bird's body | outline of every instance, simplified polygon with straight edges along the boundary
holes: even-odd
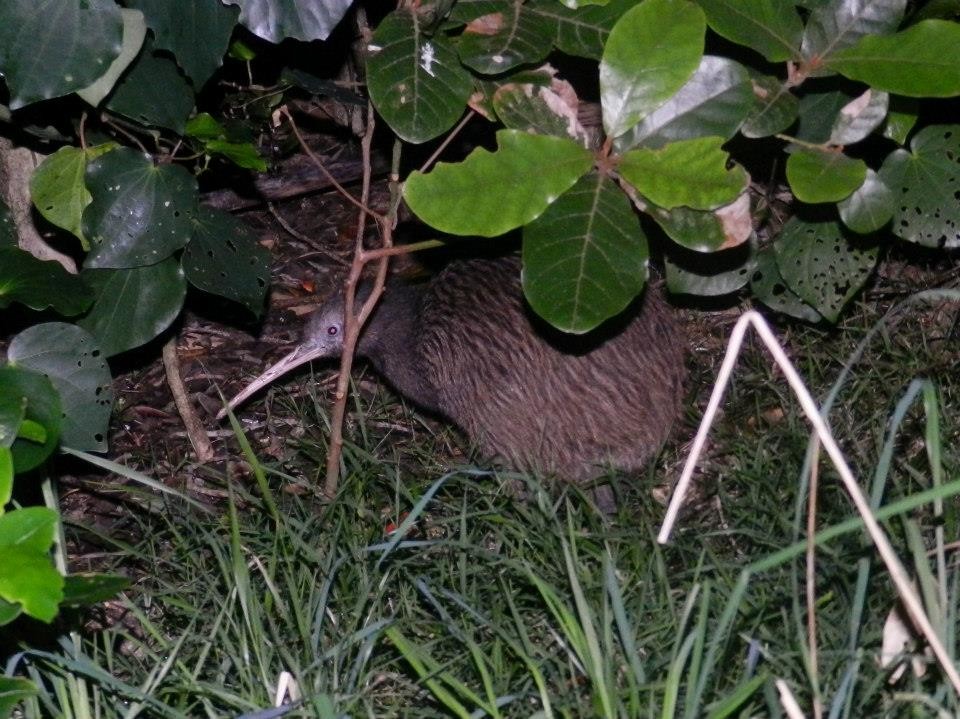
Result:
[[[639,305],[604,331],[576,337],[557,332],[535,317],[524,303],[516,258],[454,261],[429,282],[418,286],[396,281],[388,284],[381,302],[361,334],[358,350],[406,399],[446,417],[462,428],[484,455],[498,458],[514,468],[552,473],[574,482],[596,478],[606,465],[628,470],[640,468],[666,439],[683,397],[684,341],[668,306],[655,291],[647,291]],[[338,356],[342,347],[342,299],[334,298],[312,316],[305,335],[305,345],[313,344],[318,356]]]

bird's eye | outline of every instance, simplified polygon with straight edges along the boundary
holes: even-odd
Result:
[[[338,327],[334,325],[327,327],[327,332],[330,337],[334,336],[338,334]]]

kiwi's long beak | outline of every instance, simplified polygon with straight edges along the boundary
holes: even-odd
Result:
[[[271,383],[276,379],[297,367],[325,355],[325,349],[309,342],[297,346],[294,350],[266,370],[239,393],[230,400],[227,406],[217,414],[216,420],[220,422],[226,414],[228,409],[233,409],[263,387]]]

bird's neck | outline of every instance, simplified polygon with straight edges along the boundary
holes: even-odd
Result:
[[[424,287],[392,282],[387,285],[383,296],[360,337],[358,354],[370,360],[379,373],[402,395],[425,409],[440,411],[437,389],[431,382],[420,351],[421,327],[421,309]]]

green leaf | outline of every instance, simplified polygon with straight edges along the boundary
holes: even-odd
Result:
[[[270,253],[261,245],[250,227],[226,212],[209,208],[200,208],[196,219],[193,236],[185,249],[181,262],[187,278],[193,285],[203,290],[241,303],[255,315],[261,316],[270,276]]]
[[[441,34],[431,37],[425,35],[415,12],[397,10],[386,17],[376,29],[368,46],[367,67],[368,90],[375,107],[395,133],[403,140],[414,143],[421,143],[438,136],[451,127],[462,115],[473,86],[471,76],[462,66],[449,41]]]
[[[841,110],[855,99],[850,95],[836,90],[826,92],[809,92],[799,99],[798,114],[799,124],[793,136],[808,143],[826,145],[829,141],[834,128],[839,121]]]
[[[0,309],[15,301],[38,311],[50,308],[63,316],[73,316],[85,311],[93,301],[93,292],[79,276],[67,272],[56,260],[42,261],[25,251],[15,248],[0,247]]]
[[[142,48],[146,38],[147,28],[142,12],[121,7],[123,25],[122,44],[120,52],[110,65],[94,82],[87,86],[78,90],[76,94],[90,105],[96,107],[111,93],[120,77],[135,60]]]
[[[834,145],[847,145],[856,143],[866,138],[882,123],[886,116],[889,103],[889,94],[869,89],[841,109],[834,123],[828,143]]]
[[[571,138],[586,144],[589,136],[578,120],[577,108],[567,104],[562,96],[548,86],[541,86],[530,83],[507,83],[497,88],[493,94],[492,101],[496,116],[507,128],[540,134]]]
[[[157,264],[138,268],[115,270],[85,270],[81,275],[98,290],[98,297],[91,310],[78,324],[96,337],[105,356],[109,357],[146,343],[161,334],[179,315],[186,292],[184,273],[176,259],[170,258]]]
[[[892,97],[890,103],[890,108],[883,131],[883,136],[896,142],[901,145],[905,144],[910,132],[918,120],[919,104],[917,100],[910,98]]]
[[[934,125],[921,129],[911,141],[911,152],[896,150],[887,157],[879,173],[880,178],[893,193],[895,199],[892,230],[900,238],[928,247],[960,248],[960,205],[957,194],[960,189],[960,125]]]
[[[122,24],[120,9],[113,0],[88,0],[84,2],[65,2],[61,0],[4,0],[0,5],[0,74],[4,74],[10,93],[10,109],[17,109],[30,103],[64,95],[88,85],[104,73],[121,49]]]
[[[774,250],[772,246],[763,249],[756,255],[756,267],[750,281],[751,291],[756,298],[775,311],[810,322],[818,322],[823,319],[818,312],[804,302],[787,286],[778,269]]]
[[[252,32],[262,38],[274,43],[279,43],[286,38],[293,38],[306,41],[315,40],[325,40],[333,30],[352,4],[352,0],[324,0],[320,2],[305,3],[301,0],[225,0],[226,4],[239,5],[241,9],[240,22]]]
[[[45,428],[38,423],[28,419],[24,419],[21,424],[17,433],[17,437],[39,444],[45,443],[47,438],[47,433]]]
[[[907,0],[871,0],[867,2],[860,0],[832,0],[811,12],[805,28],[801,48],[802,56],[814,69],[824,62],[829,64],[839,51],[854,45],[867,36],[885,35],[894,31],[902,20]]]
[[[566,54],[600,61],[604,46],[611,30],[622,15],[629,9],[638,4],[641,0],[612,0],[607,3],[572,9],[560,5],[554,0],[533,0],[525,5],[525,11],[539,18],[555,30],[553,43],[560,51]]]
[[[868,169],[865,181],[857,190],[837,206],[841,220],[850,229],[860,234],[868,234],[878,230],[889,222],[893,215],[895,207],[895,196],[875,171]]]
[[[152,43],[148,40],[138,58],[120,81],[106,105],[108,109],[145,125],[171,129],[178,134],[184,134],[186,120],[194,106],[194,92],[173,61],[153,52]]]
[[[0,448],[9,449],[20,434],[21,427],[24,420],[27,402],[25,398],[16,393],[12,394],[0,393]],[[0,510],[9,500],[9,496],[4,497],[4,493],[0,490]]]
[[[45,507],[28,507],[8,512],[0,517],[0,551],[4,551],[10,547],[15,546],[41,553],[47,553],[53,545],[58,525],[59,517],[57,512]]]
[[[11,622],[23,613],[22,606],[18,603],[12,603],[0,598],[0,627]],[[8,700],[4,693],[5,682],[9,679],[5,677],[0,677],[0,709],[4,708],[4,702]],[[1,710],[0,716],[5,716]]]
[[[580,334],[595,328],[603,321],[621,312],[643,288],[648,274],[648,245],[627,198],[610,179],[592,172],[558,198],[542,215],[524,228],[522,281],[525,295],[534,311],[554,326],[566,332]]]
[[[748,187],[749,177],[743,168],[738,165],[727,168],[729,155],[721,149],[725,139],[716,136],[674,142],[656,151],[644,148],[632,150],[622,157],[619,167],[621,174],[643,195],[659,206],[669,210],[680,206],[711,211],[734,200]]]
[[[615,145],[619,152],[641,144],[650,147],[660,147],[672,141],[713,135],[729,139],[736,133],[751,107],[752,96],[749,75],[744,67],[735,61],[723,57],[704,56],[696,72],[672,97],[616,140]]]
[[[836,222],[809,223],[794,217],[788,221],[774,243],[776,263],[781,276],[793,292],[831,323],[836,322],[844,306],[862,287],[873,270],[878,256],[877,246],[852,245]]]
[[[221,65],[239,14],[237,8],[217,2],[196,2],[178,3],[167,0],[131,0],[128,5],[141,11],[145,15],[147,24],[154,33],[155,47],[170,51],[198,91]]]
[[[730,204],[711,212],[682,207],[669,210],[651,204],[646,210],[670,238],[685,248],[699,252],[714,252],[718,250],[733,248],[747,241],[753,234],[749,195],[744,193]]]
[[[252,143],[241,143],[224,140],[211,140],[204,145],[207,152],[223,156],[239,167],[265,173],[268,168],[267,163]]]
[[[0,717],[9,717],[18,704],[38,695],[38,690],[34,683],[26,679],[14,677],[0,677]],[[2,613],[0,613],[0,627],[4,623]]]
[[[851,158],[839,152],[800,150],[789,155],[786,167],[786,175],[794,196],[806,203],[836,202],[847,197],[865,181],[867,168],[862,160]]]
[[[63,577],[57,572],[48,553],[17,546],[3,548],[3,561],[0,565],[0,597],[9,602],[19,603],[26,614],[47,623],[51,622],[58,613],[59,603],[62,598]],[[12,512],[0,517],[0,523],[16,513]]]
[[[543,22],[543,18],[526,10],[526,6],[515,3],[510,0],[498,0],[494,11],[468,24],[460,37],[457,50],[461,62],[481,74],[494,75],[501,74],[521,65],[530,65],[541,62],[549,53],[552,48],[552,26]]]
[[[42,445],[22,438],[15,439],[12,448],[14,465],[18,473],[26,472],[40,465],[55,449],[59,441],[61,421],[61,410],[59,397],[50,380],[40,374],[24,369],[9,366],[0,368],[0,401],[5,405],[15,404],[24,407],[24,419],[36,422],[43,426],[46,432],[46,440]],[[11,429],[0,425],[0,433],[7,434]]]
[[[792,92],[788,84],[773,76],[758,76],[751,79],[754,99],[753,106],[740,129],[743,135],[748,138],[758,138],[771,136],[787,129],[797,120],[799,108],[799,100]]]
[[[439,163],[431,173],[412,172],[404,185],[404,196],[410,209],[426,223],[444,232],[460,235],[496,236],[526,224],[534,219],[590,169],[593,161],[593,154],[570,139],[535,135],[512,130],[497,131],[498,149],[495,153],[478,147],[462,162],[457,164]]]
[[[792,3],[775,0],[697,0],[706,15],[708,24],[718,34],[734,42],[755,49],[771,62],[798,59],[803,25]]]
[[[81,148],[66,146],[46,158],[37,168],[31,178],[30,187],[33,203],[42,216],[54,225],[69,231],[85,243],[85,249],[90,249],[82,235],[81,218],[83,210],[92,200],[85,186],[84,179],[87,161],[86,152]]]
[[[193,137],[202,141],[208,141],[226,137],[226,128],[208,112],[199,113],[186,123],[184,135]]]
[[[624,14],[613,28],[607,41],[600,65],[600,88],[604,127],[608,137],[618,137],[666,101],[687,82],[699,66],[703,53],[706,24],[702,9],[687,0],[645,0]]]
[[[144,155],[131,149],[121,148],[90,162],[87,169],[87,184],[93,199],[83,214],[83,232],[91,241],[94,249],[84,262],[87,268],[116,268],[135,267],[159,262],[186,244],[191,234],[197,203],[197,184],[195,178],[183,168],[175,165],[156,166]]]
[[[669,291],[674,294],[685,294],[704,297],[715,297],[729,294],[738,290],[747,285],[756,268],[756,259],[753,243],[745,243],[735,248],[708,254],[690,252],[686,253],[673,253],[664,260],[666,285]]]
[[[960,58],[955,51],[960,44],[960,27],[957,23],[939,20],[925,20],[891,36],[865,36],[855,45],[832,55],[827,63],[828,67],[852,79],[867,83],[875,89],[910,97],[952,97],[960,94]]]
[[[65,576],[64,595],[60,605],[70,607],[79,607],[92,605],[113,598],[119,593],[130,586],[131,580],[124,576],[92,573],[82,573]]]
[[[106,438],[113,401],[112,380],[109,369],[94,337],[80,327],[63,323],[45,323],[30,327],[16,335],[11,342],[8,352],[9,359],[18,365],[43,374],[51,381],[59,394],[63,416],[61,443],[76,449],[102,452],[108,449]]]
[[[4,507],[11,501],[14,475],[14,471],[13,456],[10,447],[2,442],[4,432],[9,431],[4,427],[8,420],[6,416],[0,415],[0,515],[3,515]]]

